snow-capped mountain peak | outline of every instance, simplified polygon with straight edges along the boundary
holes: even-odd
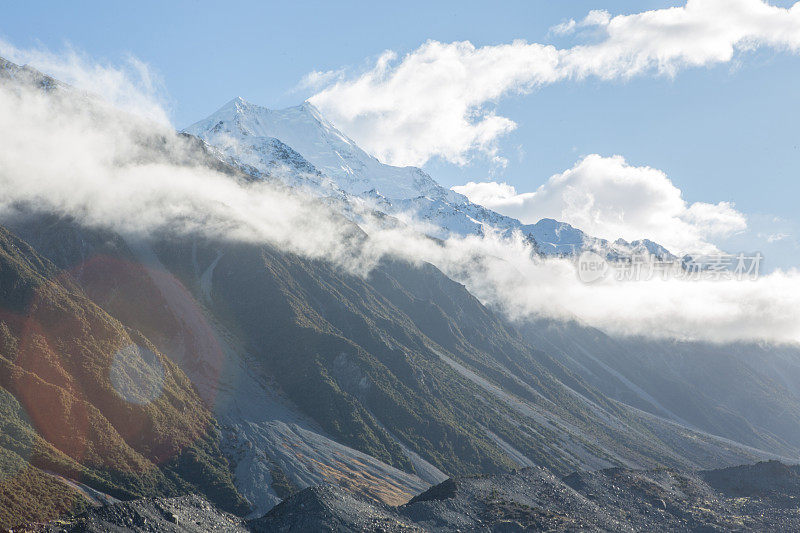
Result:
[[[319,170],[336,181],[341,188],[349,194],[360,195],[374,189],[381,195],[390,199],[424,196],[445,197],[455,194],[441,187],[425,172],[415,167],[396,167],[385,165],[367,153],[331,123],[309,102],[279,110],[273,110],[250,103],[240,97],[236,97],[206,119],[188,127],[185,131],[202,138],[214,146],[219,144],[219,134],[223,133],[241,143],[256,146],[275,137],[294,149]]]
[[[321,112],[309,102],[279,110],[269,109],[236,97],[207,118],[188,127],[185,132],[195,135],[223,152],[230,160],[268,176],[275,176],[277,167],[290,171],[280,178],[291,186],[299,186],[320,195],[358,198],[377,210],[392,215],[413,213],[417,219],[426,223],[428,235],[440,238],[456,235],[482,234],[489,228],[508,233],[519,231],[527,238],[536,242],[540,252],[549,255],[572,255],[587,248],[614,257],[644,250],[665,250],[656,244],[645,241],[630,244],[623,241],[613,243],[586,235],[580,230],[565,223],[550,219],[543,219],[535,224],[524,225],[519,221],[472,203],[464,196],[441,186],[425,171],[416,167],[398,167],[385,164],[367,153],[323,116]]]

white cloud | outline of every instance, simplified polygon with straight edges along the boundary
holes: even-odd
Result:
[[[577,22],[573,19],[568,20],[550,28],[550,33],[557,35],[568,35],[574,33],[578,28],[582,28],[596,26],[602,26],[607,25],[610,20],[611,16],[606,10],[591,10],[588,14],[582,21]]]
[[[568,35],[574,33],[577,26],[577,22],[573,19],[569,19],[569,20],[556,25],[550,28],[549,32],[555,35]]]
[[[536,260],[529,246],[520,235],[507,239],[491,234],[481,237],[450,238],[441,246],[428,239],[421,239],[399,229],[394,232],[374,231],[368,227],[370,246],[374,247],[374,255],[383,254],[398,256],[413,262],[428,261],[452,278],[464,284],[472,294],[514,319],[541,317],[578,320],[612,334],[718,342],[765,340],[775,342],[800,342],[800,315],[796,312],[800,301],[800,273],[794,270],[762,275],[755,281],[719,280],[688,281],[671,278],[663,280],[658,276],[646,281],[620,281],[611,276],[601,281],[590,284],[580,282],[573,261],[561,259]]]
[[[611,19],[611,16],[609,12],[605,10],[592,10],[579,25],[583,27],[588,26],[599,26],[608,25]]]
[[[763,46],[794,52],[800,51],[800,2],[789,9],[772,6],[760,0],[689,0],[685,6],[611,17],[606,11],[593,11],[580,23],[560,25],[556,31],[572,31],[577,26],[593,29],[601,34],[598,42],[565,49],[520,40],[507,44],[477,47],[468,42],[444,43],[430,40],[400,59],[391,50],[381,55],[373,68],[355,78],[340,80],[309,98],[321,111],[360,145],[384,161],[399,165],[421,165],[436,156],[463,165],[476,150],[495,158],[498,138],[517,127],[513,120],[494,114],[491,104],[509,93],[524,93],[544,84],[593,76],[603,79],[625,78],[649,72],[673,76],[680,68],[704,66],[732,61],[736,52]]]
[[[99,96],[116,107],[153,121],[166,125],[170,124],[165,87],[160,77],[144,62],[133,56],[128,56],[123,65],[100,64],[83,54],[70,47],[60,54],[44,49],[20,49],[0,39],[0,56],[19,65],[28,65],[74,87]]]
[[[540,261],[519,234],[508,238],[492,234],[434,241],[406,227],[387,227],[363,212],[362,233],[319,202],[266,183],[244,183],[205,167],[192,164],[196,155],[174,131],[101,106],[86,106],[88,99],[59,99],[58,94],[9,90],[0,83],[0,220],[15,212],[20,205],[73,217],[83,224],[106,228],[136,237],[188,233],[261,244],[266,243],[303,256],[328,261],[358,275],[365,275],[386,255],[418,264],[425,260],[466,286],[476,297],[515,318],[542,316],[578,319],[612,333],[720,341],[745,340],[800,341],[800,272],[777,272],[753,281],[668,281],[624,282],[608,279],[590,285],[579,282],[573,262],[565,260]],[[692,219],[692,223],[727,220],[713,209],[685,206],[659,171],[627,166],[621,158],[595,158],[599,167],[617,168],[620,184],[615,185],[611,176],[597,178],[623,194],[630,194],[633,207],[638,199],[675,209]],[[586,161],[552,179],[556,187],[593,185]],[[494,184],[483,188],[484,193],[512,199],[519,195],[511,187]],[[643,196],[626,182],[637,183],[653,181],[652,194]],[[156,137],[159,143],[145,142]]]
[[[662,171],[648,167],[629,166],[621,156],[605,157],[594,154],[581,160],[572,168],[552,177],[534,192],[519,193],[510,185],[492,182],[474,183],[453,187],[455,191],[465,195],[472,201],[528,223],[534,223],[542,218],[553,218],[570,223],[591,235],[611,240],[622,238],[628,240],[647,238],[658,242],[674,252],[701,253],[714,251],[715,247],[708,240],[727,236],[746,228],[746,218],[727,201],[715,204],[699,202],[688,204],[682,197],[681,192]]]
[[[779,232],[777,233],[767,235],[763,234],[759,234],[759,237],[765,239],[767,243],[771,244],[782,241],[792,236],[786,233]]]
[[[303,255],[346,263],[347,246],[354,230],[341,223],[341,217],[302,196],[265,182],[244,183],[199,164],[196,148],[171,128],[113,108],[101,101],[67,91],[28,90],[9,83],[0,83],[0,219],[17,215],[20,210],[53,212],[72,217],[87,226],[107,228],[126,236],[140,238],[160,231],[169,234],[204,234],[215,238],[272,244]]]
[[[524,203],[524,195],[518,194],[515,187],[506,183],[491,182],[469,182],[465,185],[452,187],[453,190],[468,197],[471,202],[499,211],[503,210],[507,213],[515,212],[514,216],[525,222],[525,218],[518,216],[522,212],[516,207],[520,204]]]
[[[496,153],[495,139],[517,127],[514,122],[481,108],[485,103],[500,97],[516,84],[520,88],[529,81],[531,71],[545,77],[551,74],[554,48],[518,42],[507,45],[477,48],[468,42],[444,43],[429,41],[394,65],[396,55],[390,51],[382,55],[373,69],[354,80],[340,82],[322,91],[310,99],[331,120],[378,158],[393,164],[424,164],[433,154],[462,165],[468,161],[467,153],[472,150],[480,150],[492,156]],[[519,53],[523,46],[527,53]]]
[[[344,70],[339,69],[337,70],[319,71],[315,70],[306,74],[297,85],[294,90],[299,90],[308,89],[317,90],[323,87],[343,78],[344,76]]]
[[[524,56],[516,52],[521,43],[492,47],[476,48],[468,42],[445,44],[430,40],[395,66],[396,55],[392,52],[385,53],[378,60],[374,68],[355,80],[339,82],[309,99],[359,144],[382,160],[399,165],[425,163],[434,153],[459,164],[467,163],[467,151],[478,149],[490,155],[495,155],[494,141],[497,137],[514,129],[517,125],[509,119],[481,109],[485,102],[498,98],[508,90],[510,85],[526,83],[528,72],[547,69],[547,48],[537,45],[538,50]]]

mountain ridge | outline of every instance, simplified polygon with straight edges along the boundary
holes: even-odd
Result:
[[[662,258],[672,257],[668,250],[646,239],[630,242],[619,239],[613,242],[592,237],[566,223],[545,218],[534,224],[526,224],[471,202],[467,197],[441,186],[425,171],[414,166],[398,167],[385,164],[367,153],[331,123],[309,102],[280,110],[272,110],[236,97],[208,117],[182,130],[200,138],[229,158],[229,162],[239,162],[263,172],[273,167],[277,153],[272,147],[277,141],[288,146],[306,162],[309,173],[324,175],[331,181],[306,189],[323,196],[348,197],[367,201],[369,206],[390,215],[414,214],[415,218],[433,227],[424,231],[435,238],[446,238],[450,236],[481,235],[490,228],[508,235],[517,230],[544,255],[575,256],[585,250],[591,250],[615,260],[635,255],[652,254]],[[296,185],[303,180],[287,177],[289,184]]]

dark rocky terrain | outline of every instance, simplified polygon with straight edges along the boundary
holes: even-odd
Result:
[[[205,500],[197,496],[166,499],[148,499],[108,505],[92,509],[73,519],[24,528],[17,531],[57,532],[146,531],[155,532],[228,531],[280,532],[331,531],[343,532],[478,531],[508,532],[527,531],[793,531],[800,528],[800,467],[772,461],[723,469],[685,473],[671,469],[637,470],[614,468],[591,472],[580,472],[559,478],[542,469],[534,467],[498,475],[473,476],[449,479],[416,496],[403,506],[391,507],[332,485],[313,486],[294,494],[261,518],[245,522],[234,516],[217,510]]]
[[[560,479],[539,468],[529,468],[506,474],[450,479],[432,488],[400,507],[389,508],[347,495],[333,487],[315,487],[307,489],[288,499],[261,519],[249,523],[255,531],[303,531],[318,530],[341,531],[567,531],[589,530],[610,531],[791,531],[800,528],[800,467],[770,461],[751,465],[683,474],[672,469],[638,470],[616,468],[572,474]]]
[[[243,520],[233,515],[218,510],[201,497],[193,495],[181,497],[156,499],[154,498],[122,503],[116,503],[91,510],[73,519],[61,520],[47,524],[31,526],[14,530],[46,533],[77,532],[95,533],[132,531],[143,532],[149,531],[182,533],[216,531],[221,532],[245,532],[249,530]]]

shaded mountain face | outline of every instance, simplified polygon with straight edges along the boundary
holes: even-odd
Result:
[[[661,417],[760,449],[768,449],[788,457],[796,457],[800,448],[800,391],[797,386],[800,378],[800,348],[794,345],[777,345],[750,343],[733,343],[721,344],[637,338],[616,338],[576,322],[541,319],[518,324],[522,336],[530,343],[544,349],[606,396]]]
[[[17,228],[53,255],[90,296],[112,315],[121,317],[152,339],[154,343],[189,375],[202,399],[219,421],[222,453],[234,463],[237,486],[253,505],[253,513],[268,509],[293,490],[324,481],[353,480],[352,488],[393,503],[404,501],[427,484],[411,468],[401,471],[361,451],[348,447],[324,431],[313,415],[302,412],[277,385],[264,360],[255,359],[245,345],[236,322],[228,322],[224,309],[220,315],[210,310],[208,297],[216,266],[223,262],[218,250],[206,248],[202,241],[173,239],[153,242],[130,241],[101,232],[96,232],[65,221],[59,222],[44,218],[45,235],[59,235],[54,239],[36,239],[43,229],[41,218],[36,216],[15,222]],[[187,263],[171,263],[176,252]],[[434,481],[444,478],[432,468]],[[244,278],[240,290],[245,291],[248,280]],[[71,254],[64,242],[74,243]],[[265,311],[252,309],[258,315]]]
[[[221,425],[221,452],[235,463],[235,486],[261,513],[297,489],[323,482],[333,482],[353,493],[395,505],[450,475],[491,472],[538,464],[560,473],[618,464],[687,466],[736,464],[765,454],[672,424],[609,401],[548,354],[530,348],[510,326],[432,266],[417,267],[401,262],[384,262],[367,277],[346,273],[324,262],[307,260],[266,246],[174,237],[140,243],[89,230],[69,222],[34,217],[16,221],[15,227],[55,259],[94,301],[144,334],[188,375]]]

